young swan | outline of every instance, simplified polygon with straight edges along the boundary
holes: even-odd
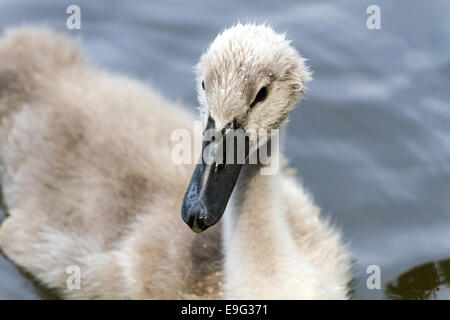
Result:
[[[40,28],[23,28],[8,32],[0,42],[0,153],[3,194],[9,215],[0,227],[0,247],[3,253],[46,286],[66,298],[111,298],[154,299],[161,298],[340,299],[347,298],[350,262],[337,233],[320,218],[318,209],[297,183],[282,171],[272,175],[260,175],[263,165],[226,165],[222,167],[215,164],[177,165],[170,159],[173,146],[171,135],[176,128],[187,128],[192,131],[193,117],[181,107],[169,102],[138,82],[97,70],[87,64],[76,46],[62,36]],[[251,129],[277,129],[284,122],[298,100],[309,77],[304,61],[283,36],[264,26],[238,24],[220,34],[201,59],[197,69],[199,97],[205,126],[220,131],[231,124],[248,132],[253,142],[256,138]],[[185,220],[197,234],[188,229],[180,217],[180,206]],[[218,221],[225,210],[224,221],[206,230]],[[205,188],[195,189],[203,183]]]

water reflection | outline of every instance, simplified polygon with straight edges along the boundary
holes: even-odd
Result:
[[[389,299],[419,299],[423,300],[428,299],[438,299],[441,295],[440,290],[445,289],[446,291],[450,290],[450,259],[437,262],[431,262],[414,268],[402,274],[395,280],[389,283],[386,288],[386,294]]]

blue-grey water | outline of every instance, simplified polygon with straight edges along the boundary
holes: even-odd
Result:
[[[286,31],[315,72],[307,97],[293,114],[288,127],[287,153],[305,185],[314,195],[315,200],[342,230],[354,258],[354,299],[409,298],[450,298],[449,282],[450,232],[450,2],[446,0],[414,1],[409,0],[299,1],[165,1],[34,1],[0,0],[0,30],[23,24],[45,24],[74,36],[81,36],[86,53],[96,65],[139,78],[157,88],[168,98],[180,101],[194,110],[196,104],[192,68],[202,52],[219,31],[237,21],[267,21],[280,31]],[[37,287],[4,258],[0,256],[0,298],[46,298]],[[81,7],[81,30],[67,30],[66,25],[66,7],[75,3]],[[381,8],[381,30],[368,30],[366,8],[375,3]],[[381,289],[368,289],[366,268],[375,264],[381,269]],[[424,294],[410,295],[411,291],[424,290]]]

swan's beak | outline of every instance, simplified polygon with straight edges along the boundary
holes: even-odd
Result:
[[[242,165],[236,161],[232,163],[226,163],[225,159],[227,159],[225,147],[225,142],[227,139],[226,133],[224,137],[213,142],[208,139],[204,136],[204,140],[202,150],[202,159],[201,163],[197,164],[183,200],[182,211],[182,218],[194,232],[201,232],[212,226],[218,222],[223,214],[238,178]],[[236,150],[228,150],[231,152],[236,152]],[[220,152],[216,152],[221,148]]]

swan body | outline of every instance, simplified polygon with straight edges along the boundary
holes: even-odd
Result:
[[[282,170],[273,175],[260,175],[263,165],[243,165],[225,210],[224,217],[217,225],[200,233],[194,233],[183,223],[180,214],[184,195],[195,166],[191,164],[175,164],[170,157],[173,146],[170,133],[181,127],[193,132],[194,117],[184,108],[166,100],[151,88],[137,81],[96,69],[87,63],[77,44],[61,35],[42,28],[20,28],[8,31],[0,41],[0,144],[1,184],[8,215],[0,227],[0,249],[6,256],[48,288],[53,289],[63,298],[82,299],[174,299],[221,298],[252,299],[346,299],[348,292],[350,260],[338,233],[320,216],[319,210],[295,179]],[[200,60],[197,70],[200,109],[204,123],[213,118],[216,130],[220,130],[232,120],[247,130],[263,128],[272,129],[281,127],[299,99],[309,76],[304,60],[282,35],[275,33],[268,26],[238,24],[220,34]],[[251,112],[247,108],[261,85],[270,88],[266,100],[254,106]],[[80,288],[74,288],[67,284],[73,266],[80,269]]]

